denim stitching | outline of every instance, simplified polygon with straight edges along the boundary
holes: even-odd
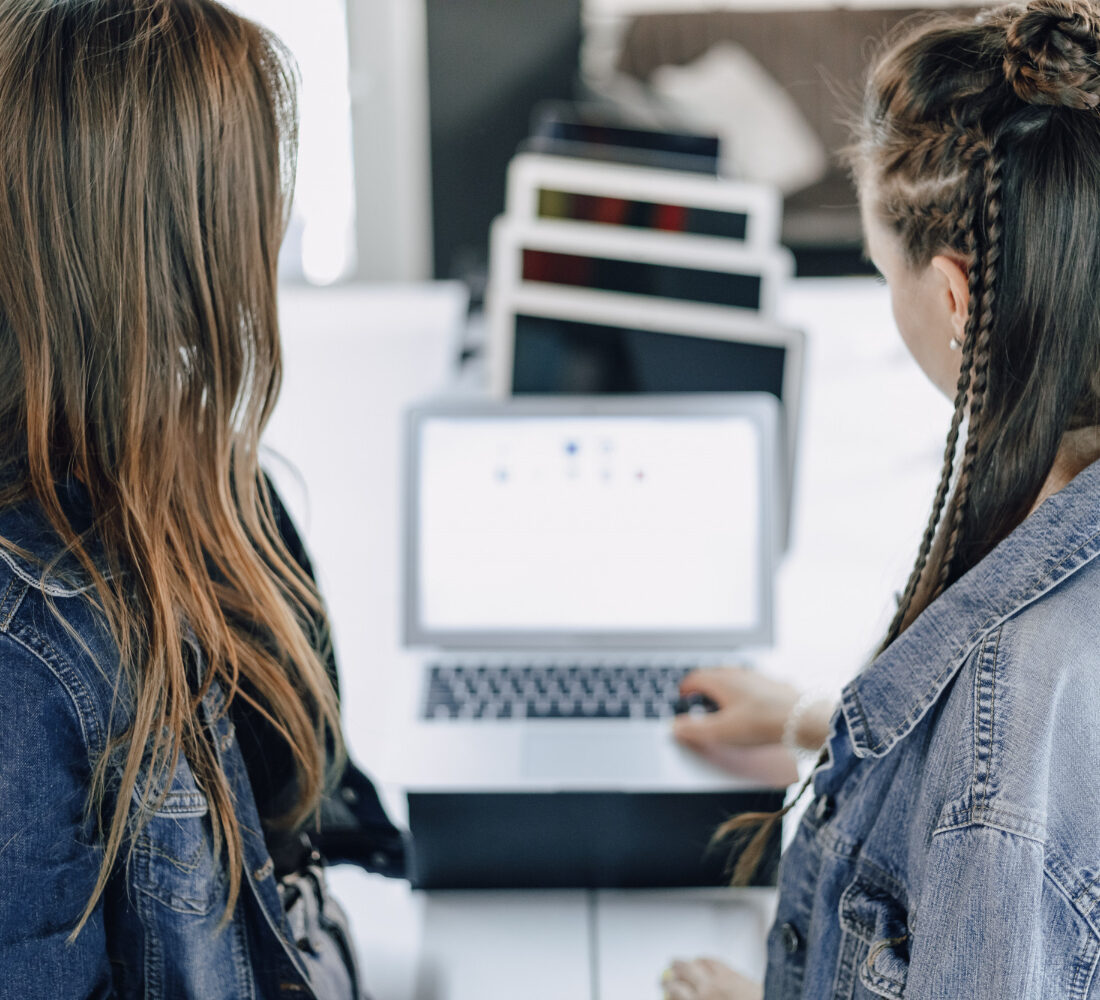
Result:
[[[1097,873],[1095,876],[1085,883],[1078,894],[1078,898],[1087,894],[1090,898],[1091,904],[1089,912],[1091,913],[1098,901],[1098,894],[1097,890],[1100,885],[1100,873]]]
[[[857,981],[867,984],[862,971],[868,957],[862,956],[862,944],[871,950],[877,943],[873,938],[873,929],[868,936],[866,925],[861,924],[850,912],[851,900],[859,895],[859,890],[869,887],[882,889],[888,892],[902,909],[908,912],[908,895],[903,882],[866,858],[862,858],[856,868],[852,879],[839,898],[837,915],[842,932],[841,951],[833,986],[833,996],[851,996]],[[876,977],[898,989],[898,984],[876,973]]]
[[[996,721],[997,674],[999,665],[999,646],[1003,631],[1003,626],[996,631],[990,673],[989,743],[988,764],[989,770],[987,776],[985,790],[985,799],[983,803],[983,811],[988,807],[989,793],[994,780],[994,775],[997,771],[994,759],[996,748],[995,727]]]
[[[158,859],[171,865],[181,876],[189,878],[200,869],[202,861],[198,851],[194,852],[196,860],[183,860],[157,847],[149,835],[143,835],[135,842],[134,851],[142,861],[135,887],[139,894],[176,913],[191,917],[204,917],[213,912],[224,883],[219,870],[209,881],[209,891],[206,898],[187,896],[174,892],[172,885],[164,886],[158,884],[152,873]]]
[[[981,816],[988,810],[990,786],[994,769],[993,754],[993,733],[996,663],[996,654],[1003,628],[989,634],[979,652],[975,674],[974,770],[973,779],[973,788],[976,799],[974,803],[974,816]],[[992,662],[989,655],[990,645],[994,647]]]
[[[0,557],[10,568],[15,575],[39,591],[53,597],[73,597],[88,592],[95,586],[91,583],[77,587],[66,587],[50,582],[44,577],[36,579],[29,574],[24,567],[18,564],[10,554],[0,547]]]
[[[255,986],[256,986],[247,938],[242,921],[234,920],[232,953],[237,976],[237,985],[247,987],[247,993],[240,1000],[255,1000],[256,996]]]
[[[145,928],[143,955],[143,965],[145,993],[146,1000],[161,1000],[164,995],[162,976],[162,961],[159,936],[153,915],[151,898],[139,891],[135,903],[138,914]]]
[[[972,771],[968,793],[969,801],[967,812],[968,817],[973,815],[974,811],[973,795],[980,783],[979,776],[980,762],[979,764],[981,735],[980,726],[981,674],[980,661],[975,675],[972,694]]]
[[[1095,940],[1100,940],[1100,932],[1091,917],[1090,913],[1086,912],[1079,904],[1077,898],[1063,879],[1059,877],[1054,865],[1049,860],[1044,864],[1043,873],[1044,877],[1053,885],[1066,902],[1082,919],[1088,927]]]
[[[937,827],[933,831],[933,836],[970,827],[986,827],[998,830],[1045,845],[1047,834],[1045,823],[1036,820],[1032,815],[997,804],[988,806],[979,814],[974,805],[972,793],[968,793],[967,799],[946,806],[941,812]]]
[[[980,819],[966,819],[951,825],[937,827],[932,837],[939,837],[945,834],[964,831],[970,829],[984,829],[995,830],[1011,836],[1030,841],[1041,846],[1046,846],[1045,838],[1037,835],[1033,835],[1022,831],[1008,822],[984,817]]]
[[[880,954],[888,948],[902,944],[909,940],[909,933],[902,936],[877,942],[872,948],[859,970],[859,979],[866,988],[877,995],[890,998],[903,998],[906,979],[897,980],[876,971],[874,964]]]
[[[0,613],[3,613],[3,619],[0,623],[0,632],[7,632],[14,617],[20,606],[28,588],[24,581],[19,581],[24,583],[22,591],[11,600],[10,608],[4,614],[4,610],[7,606],[9,598],[16,586],[17,577],[12,577],[0,600]]]
[[[43,664],[59,683],[72,702],[81,728],[82,737],[89,752],[89,763],[104,751],[104,740],[92,699],[74,667],[34,630],[25,627],[15,631],[5,631],[5,635]],[[89,725],[92,731],[90,736]]]
[[[1076,871],[1053,845],[1048,851],[1046,864],[1070,901],[1081,915],[1087,920],[1094,933],[1100,940],[1100,926],[1093,921],[1093,915],[1096,911],[1100,896],[1097,891],[1097,886],[1100,881],[1100,875],[1085,881],[1075,877]]]
[[[849,688],[845,693],[842,700],[845,706],[851,705],[853,709],[859,713],[859,722],[861,723],[860,734],[857,738],[853,727],[849,726],[849,730],[854,742],[869,750],[873,753],[874,749],[867,743],[866,738],[870,733],[870,724],[862,705],[862,701],[856,692],[855,688]]]
[[[208,815],[209,809],[207,797],[200,791],[193,791],[178,789],[166,793],[160,807],[151,813],[151,815],[169,817],[196,817]]]
[[[1098,961],[1100,961],[1100,947],[1097,947],[1094,938],[1091,960],[1086,968],[1081,969],[1082,974],[1080,988],[1077,992],[1078,997],[1082,1000],[1087,1000],[1092,988],[1092,983],[1095,978],[1097,969]]]

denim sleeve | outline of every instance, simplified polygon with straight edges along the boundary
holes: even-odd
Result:
[[[112,978],[107,953],[101,904],[74,943],[66,941],[90,896],[102,857],[84,815],[90,772],[86,726],[93,725],[92,716],[79,710],[83,694],[71,672],[44,646],[35,652],[11,635],[0,635],[0,928],[0,1000],[56,1000],[60,998],[106,998],[112,996]]]
[[[1086,997],[1096,947],[1090,928],[1045,875],[1043,846],[1035,840],[988,826],[974,825],[934,835],[925,869],[927,875],[910,928],[910,960],[905,1000],[967,996],[971,1000],[1001,1000],[1008,997]]]

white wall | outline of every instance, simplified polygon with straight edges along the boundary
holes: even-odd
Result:
[[[358,277],[369,280],[415,280],[430,277],[430,189],[425,9],[423,0],[347,0],[351,103],[356,179]]]
[[[299,98],[300,140],[294,212],[281,263],[283,276],[325,285],[349,276],[354,269],[354,186],[352,172],[350,111],[348,97],[348,60],[345,0],[313,0],[307,5],[297,0],[228,0],[230,6],[272,30],[288,47],[296,60],[301,79]]]

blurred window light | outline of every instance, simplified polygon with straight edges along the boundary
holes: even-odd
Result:
[[[351,276],[355,269],[355,205],[350,102],[348,79],[348,38],[345,0],[230,0],[226,5],[272,30],[285,43],[297,61],[301,77],[300,104],[300,141],[297,183],[291,221],[280,260],[281,279],[327,285]]]

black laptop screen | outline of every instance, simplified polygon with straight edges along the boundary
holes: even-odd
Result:
[[[757,310],[761,307],[761,276],[757,274],[741,274],[686,267],[537,250],[524,250],[522,258],[522,280],[642,295]]]
[[[516,394],[764,391],[781,399],[786,359],[786,347],[659,332],[522,314],[515,316],[512,392]]]
[[[745,241],[749,216],[743,212],[699,208],[614,197],[593,195],[541,188],[538,194],[538,214],[540,218],[582,221],[631,228],[685,233]]]

